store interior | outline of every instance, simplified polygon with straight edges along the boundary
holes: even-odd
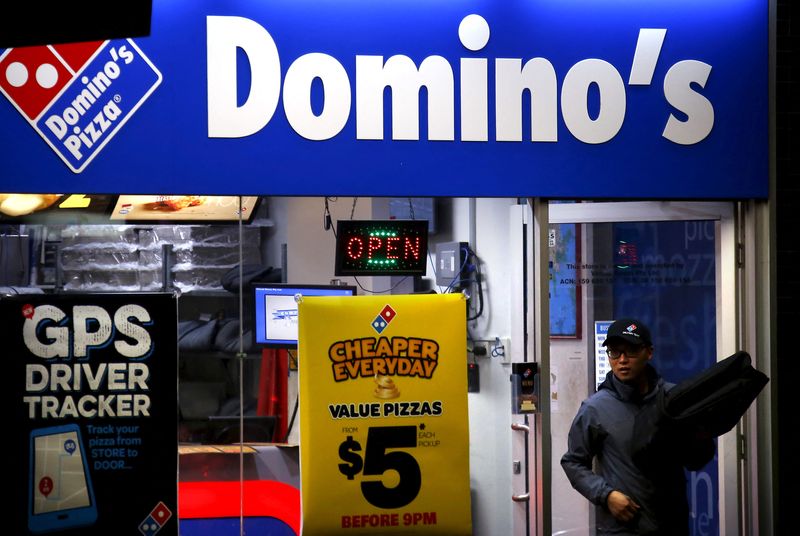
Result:
[[[263,197],[66,195],[24,202],[7,197],[0,204],[0,293],[7,295],[30,293],[171,293],[177,296],[178,314],[176,447],[180,453],[179,480],[183,486],[204,481],[262,480],[299,488],[298,357],[295,335],[282,335],[270,341],[259,330],[265,315],[256,309],[256,293],[266,289],[339,291],[368,295],[465,293],[467,300],[465,373],[468,377],[470,475],[474,534],[512,533],[525,509],[507,498],[521,489],[542,483],[542,470],[532,456],[544,446],[520,441],[514,423],[541,427],[538,410],[527,416],[514,407],[509,379],[513,364],[534,361],[534,336],[528,336],[533,264],[530,200],[514,198]],[[573,490],[557,466],[571,419],[604,370],[595,359],[595,321],[611,319],[620,306],[639,314],[670,307],[676,288],[686,288],[701,302],[682,301],[686,311],[664,309],[667,317],[688,319],[714,341],[714,311],[701,303],[715,303],[714,222],[695,222],[571,225],[550,224],[548,235],[550,303],[549,378],[542,383],[550,394],[542,403],[553,434],[547,447],[553,528],[581,534],[591,527],[589,505]],[[401,275],[343,275],[337,259],[337,234],[341,221],[420,221],[428,233],[420,271]],[[663,354],[693,355],[690,361],[662,361],[661,366],[676,380],[716,354],[713,346],[685,349],[665,347]],[[648,266],[649,287],[631,277],[644,266]],[[706,483],[716,479],[716,469],[696,483],[704,495]],[[659,328],[672,333],[688,326],[666,323]]]

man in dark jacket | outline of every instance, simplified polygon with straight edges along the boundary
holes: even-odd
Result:
[[[583,402],[572,424],[568,437],[568,450],[561,460],[562,466],[573,487],[597,506],[596,524],[598,534],[680,536],[689,534],[689,515],[684,468],[694,470],[700,468],[713,458],[715,447],[712,438],[699,438],[673,430],[656,434],[651,438],[639,438],[633,429],[641,429],[643,422],[653,425],[643,427],[657,430],[661,419],[656,402],[659,393],[674,386],[664,382],[650,363],[653,356],[653,346],[649,329],[636,319],[620,319],[610,325],[604,344],[611,369],[596,393]],[[638,457],[637,446],[647,442],[649,457]],[[652,458],[652,453],[660,453],[657,461]],[[596,460],[596,471],[592,466]]]

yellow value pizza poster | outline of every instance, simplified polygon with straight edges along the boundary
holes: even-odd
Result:
[[[461,294],[421,295],[326,297],[304,297],[298,305],[299,341],[300,472],[303,517],[302,534],[306,536],[350,534],[413,535],[426,534],[471,535],[467,389],[465,300]]]

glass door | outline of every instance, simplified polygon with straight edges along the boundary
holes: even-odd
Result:
[[[576,536],[594,534],[594,506],[570,486],[559,462],[567,447],[567,433],[582,401],[595,391],[610,369],[602,345],[608,325],[617,318],[638,318],[652,329],[654,349],[652,364],[666,381],[677,383],[731,354],[735,339],[735,309],[733,205],[722,203],[673,203],[656,202],[586,203],[549,203],[548,249],[549,255],[549,363],[551,455],[551,534]],[[715,458],[699,471],[686,473],[691,535],[738,534],[736,471],[735,438],[721,437]]]

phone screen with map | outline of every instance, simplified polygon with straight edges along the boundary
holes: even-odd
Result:
[[[31,431],[29,517],[29,530],[35,533],[43,533],[92,524],[97,520],[97,511],[79,426],[72,424],[60,426],[38,429]]]

